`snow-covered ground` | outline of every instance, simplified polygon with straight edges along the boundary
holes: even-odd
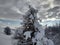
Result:
[[[14,34],[14,31],[12,30],[13,33],[12,33],[12,35],[6,35],[6,34],[5,35],[3,31],[5,30],[3,28],[0,28],[0,45],[17,45],[18,40],[16,40],[12,38]],[[36,39],[37,39],[37,45],[43,45],[43,42],[44,42],[44,44],[46,43],[46,45],[54,45],[53,41],[44,37],[41,37],[42,36],[42,33],[41,32],[37,32]],[[28,37],[30,35],[30,32],[27,32],[27,35],[26,35]],[[43,40],[40,39],[43,38]],[[41,30],[40,30],[41,31]],[[43,32],[44,33],[44,32]],[[43,42],[42,42],[43,41]],[[48,43],[48,44],[47,44]]]
[[[0,45],[12,45],[12,44],[11,40],[12,41],[11,37],[12,35],[9,36],[4,34],[3,30],[4,32],[4,29],[2,28],[0,28]]]

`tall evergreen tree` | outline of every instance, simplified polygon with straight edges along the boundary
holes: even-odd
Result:
[[[34,34],[36,32],[36,30],[39,30],[37,28],[35,28],[34,23],[36,19],[36,16],[35,15],[37,14],[38,10],[34,9],[31,5],[29,5],[29,10],[27,11],[26,16],[24,17],[24,31],[23,31],[23,35],[25,32],[27,32],[27,31],[31,31],[31,34],[30,35],[31,35],[31,38],[29,36],[28,39],[26,41],[27,44],[26,45],[32,45],[32,37],[34,37]],[[20,39],[18,45],[20,45],[21,40]],[[23,40],[22,42],[26,43]],[[26,35],[23,36],[26,37]],[[22,44],[23,45],[23,43]],[[28,42],[27,42],[28,41]],[[30,43],[29,42],[30,42]],[[36,44],[36,43],[35,43]],[[25,44],[24,45],[25,45]]]

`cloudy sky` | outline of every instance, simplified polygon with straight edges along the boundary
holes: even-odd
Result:
[[[6,24],[4,21],[6,21],[7,20],[9,22],[7,23],[8,25],[13,25],[14,27],[15,25],[19,25],[20,22],[19,22],[19,20],[22,20],[24,18],[22,17],[25,14],[29,8],[28,8],[28,5],[30,5],[38,10],[38,14],[37,14],[39,16],[39,18],[43,19],[44,20],[44,19],[52,19],[53,20],[53,19],[60,19],[60,0],[0,0],[0,27],[2,24],[1,22],[3,22],[5,26]],[[10,24],[10,22],[9,21],[12,21],[12,23]],[[3,21],[1,21],[2,19]],[[16,21],[16,23],[14,21]],[[13,24],[13,22],[15,23]],[[14,24],[16,24],[14,25]],[[8,19],[8,20],[7,20]],[[8,20],[9,20],[9,21]]]

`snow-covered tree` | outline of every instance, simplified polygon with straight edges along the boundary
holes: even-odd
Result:
[[[35,38],[35,32],[39,30],[35,27],[34,23],[35,24],[36,19],[36,15],[38,11],[39,10],[34,9],[31,5],[29,5],[29,9],[25,15],[27,16],[24,16],[24,23],[23,28],[24,26],[23,34],[21,35],[24,35],[24,39],[22,39],[22,43],[23,41],[22,45],[24,44],[25,45],[24,43],[26,43],[26,45],[32,45],[33,44],[32,39],[34,36]],[[19,45],[21,44],[21,39],[19,39],[18,44]],[[34,44],[36,44],[35,42]],[[20,35],[20,37],[21,37],[21,36]]]

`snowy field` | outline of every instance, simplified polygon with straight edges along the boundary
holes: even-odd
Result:
[[[4,34],[3,30],[4,32],[4,29],[2,28],[0,28],[0,45],[12,45],[12,44],[11,40],[12,41],[11,37],[13,36],[11,35],[9,36]]]
[[[0,45],[17,45],[17,41],[19,41],[12,38],[14,34],[14,31],[12,29],[12,35],[8,35],[4,34],[4,29],[2,28],[0,28]],[[45,32],[44,31],[40,33],[38,31],[36,37],[38,41],[37,40],[37,45],[43,45],[43,43],[41,43],[42,40],[38,40],[43,36],[41,35]],[[43,38],[43,40],[44,44],[46,41],[46,44],[47,44],[46,40],[47,42],[48,40],[48,45],[54,45],[54,42],[53,44],[52,40],[45,38]],[[37,38],[37,36],[38,36],[38,37]],[[34,39],[33,38],[33,40],[34,40]]]

